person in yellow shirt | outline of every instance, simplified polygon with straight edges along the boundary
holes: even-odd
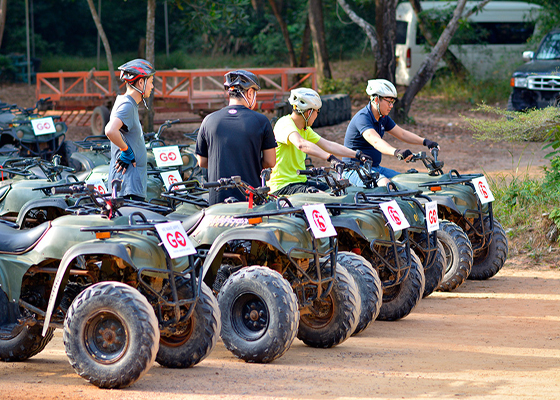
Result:
[[[313,187],[320,190],[327,190],[328,186],[321,182],[308,181],[305,175],[298,175],[296,171],[305,169],[305,159],[307,155],[331,162],[341,162],[338,157],[348,157],[363,161],[369,158],[360,151],[355,151],[335,142],[323,138],[311,129],[322,105],[321,99],[316,91],[306,88],[299,88],[291,91],[289,102],[293,108],[293,112],[279,119],[275,124],[274,133],[277,144],[276,151],[276,165],[272,171],[271,178],[268,183],[273,195],[288,195],[296,193],[307,192],[309,187]]]

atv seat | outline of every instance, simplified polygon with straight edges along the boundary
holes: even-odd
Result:
[[[31,229],[26,229],[22,230],[13,228],[5,224],[0,223],[0,253],[9,254],[20,254],[29,251],[43,236],[47,232],[51,225],[52,224],[48,221],[38,226]]]

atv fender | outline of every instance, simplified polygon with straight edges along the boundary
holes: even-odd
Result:
[[[368,239],[363,233],[356,221],[354,219],[346,217],[331,217],[331,221],[336,230],[343,229],[349,230],[354,232],[362,238],[367,241]]]
[[[79,256],[98,254],[111,255],[119,258],[129,265],[134,265],[134,264],[123,244],[107,243],[96,241],[92,243],[80,243],[73,246],[65,253],[60,263],[53,285],[46,313],[42,334],[44,336],[46,335],[54,308],[61,291],[61,285],[63,281],[68,275],[68,270],[73,260]]]
[[[228,242],[234,240],[246,240],[264,242],[270,245],[283,254],[287,254],[274,234],[272,230],[256,229],[245,229],[241,230],[237,229],[231,229],[218,237],[213,243],[204,261],[201,278],[204,279],[206,274],[211,267],[214,261],[222,252],[223,246]]]
[[[431,200],[433,201],[437,201],[438,208],[443,207],[447,208],[448,209],[453,213],[459,216],[462,216],[462,214],[453,201],[450,197],[444,196],[430,195]]]
[[[24,216],[32,209],[51,208],[56,208],[60,209],[64,211],[68,206],[64,198],[46,198],[45,199],[31,200],[24,204],[21,209],[18,215],[16,222],[21,228]]]

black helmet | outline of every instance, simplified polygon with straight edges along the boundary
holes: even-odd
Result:
[[[137,79],[142,78],[146,78],[155,74],[156,72],[152,64],[144,59],[135,59],[122,65],[117,68],[121,71],[120,75],[120,79],[128,83],[134,83]]]
[[[257,91],[261,89],[258,77],[251,72],[244,70],[234,70],[236,71],[231,71],[225,74],[225,78],[224,89],[230,91],[235,89],[245,91],[252,88]]]

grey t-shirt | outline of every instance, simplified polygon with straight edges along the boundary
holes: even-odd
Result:
[[[115,144],[111,143],[111,156],[110,169],[108,179],[109,190],[114,179],[118,179],[122,181],[122,188],[118,196],[134,195],[146,198],[147,188],[147,154],[143,132],[138,113],[138,105],[134,99],[128,95],[118,95],[111,112],[111,119],[117,117],[124,123],[120,131],[123,139],[134,152],[136,167],[131,164],[124,174],[115,171],[115,163],[121,151]]]

